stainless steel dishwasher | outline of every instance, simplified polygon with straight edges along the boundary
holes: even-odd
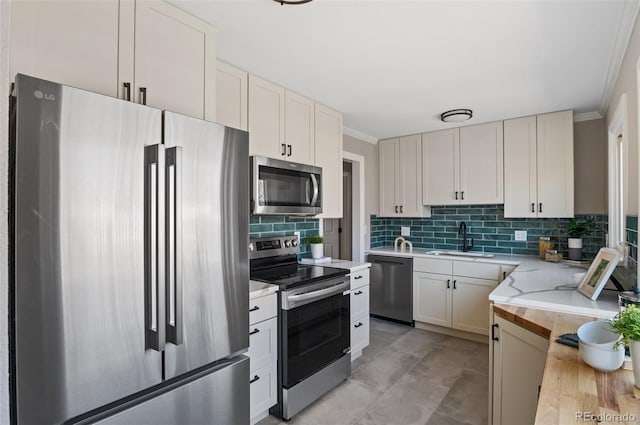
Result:
[[[413,324],[412,279],[412,268],[413,262],[412,258],[379,255],[368,255],[367,261],[371,263],[370,276],[370,315]]]

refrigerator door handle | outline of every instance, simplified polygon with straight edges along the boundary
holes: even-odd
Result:
[[[164,224],[164,202],[165,192],[164,175],[165,153],[163,145],[158,144],[145,147],[145,212],[144,216],[145,222],[145,346],[156,351],[163,351],[165,346],[165,278],[164,235],[165,231]]]
[[[166,305],[167,316],[166,329],[167,341],[176,345],[183,344],[183,314],[182,291],[183,286],[182,277],[182,233],[181,229],[182,217],[182,184],[181,180],[182,160],[182,147],[173,147],[166,150],[166,173],[167,185],[166,198],[167,220],[166,245],[167,286]]]

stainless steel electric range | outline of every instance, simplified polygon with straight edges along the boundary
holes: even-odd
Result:
[[[278,362],[278,404],[270,410],[271,414],[287,420],[350,376],[351,372],[350,349],[350,283],[347,270],[334,268],[298,264],[299,243],[296,236],[256,238],[250,240],[250,261],[251,279],[279,285],[278,337],[279,341]]]

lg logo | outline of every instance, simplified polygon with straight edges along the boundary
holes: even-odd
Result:
[[[41,99],[47,100],[51,100],[51,101],[55,100],[55,96],[52,94],[48,94],[43,92],[39,90],[35,90],[37,91],[34,91],[34,96],[38,99],[43,100]]]

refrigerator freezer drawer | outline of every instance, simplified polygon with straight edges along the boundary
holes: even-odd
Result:
[[[169,425],[198,424],[226,425],[231,424],[249,424],[249,359],[241,355],[238,361],[220,369],[206,370],[195,376],[188,379],[187,383],[177,383],[175,389],[151,398],[135,406],[95,423],[102,425],[119,425],[142,424]]]

